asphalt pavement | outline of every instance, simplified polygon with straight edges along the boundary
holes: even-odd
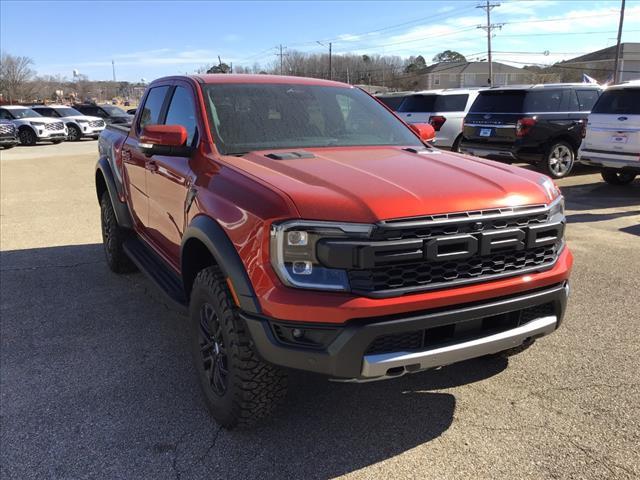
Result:
[[[578,174],[559,182],[568,201],[568,243],[576,256],[568,314],[562,328],[520,355],[509,359],[480,359],[389,381],[356,385],[330,383],[321,377],[293,372],[287,401],[272,418],[250,431],[222,431],[206,413],[189,355],[185,318],[170,309],[152,284],[141,274],[118,276],[108,271],[101,248],[98,205],[93,180],[97,141],[17,148],[0,152],[0,350],[0,477],[4,479],[239,479],[302,478],[539,479],[630,479],[640,477],[640,299],[640,180],[627,187],[609,187],[594,171],[579,169]]]

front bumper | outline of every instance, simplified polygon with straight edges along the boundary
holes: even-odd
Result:
[[[264,317],[241,314],[247,326],[259,355],[267,362],[280,366],[319,373],[343,380],[364,381],[399,376],[403,374],[453,363],[515,347],[552,332],[560,325],[565,311],[568,295],[568,281],[553,286],[522,294],[481,302],[392,316],[352,320],[345,325],[288,323]],[[379,338],[395,338],[399,335],[411,335],[424,331],[424,348],[376,353],[370,349]],[[314,333],[315,338],[322,338],[321,345],[296,345],[283,336],[282,332],[293,328]],[[483,329],[485,324],[494,326],[492,319],[511,318],[521,318],[513,327],[500,330]],[[528,316],[525,322],[522,312],[542,312]],[[452,333],[438,341],[444,330]]]
[[[35,128],[36,134],[39,140],[65,140],[68,136],[68,132],[66,128],[63,130],[50,130]]]
[[[88,137],[97,138],[103,130],[104,130],[105,126],[97,127],[93,127],[89,125],[81,124],[80,123],[80,128],[82,137]]]
[[[0,145],[16,145],[19,141],[17,137],[0,137]]]

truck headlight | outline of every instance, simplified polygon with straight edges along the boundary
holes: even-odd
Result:
[[[46,124],[43,122],[30,122],[29,121],[30,125],[38,127],[44,127]]]
[[[373,226],[368,224],[341,223],[295,220],[272,225],[270,239],[270,253],[272,266],[280,279],[284,284],[291,287],[321,290],[340,291],[348,291],[350,287],[346,270],[325,267],[319,262],[316,252],[316,247],[319,240],[331,238],[367,238],[372,230]]]
[[[563,195],[558,195],[552,203],[551,202],[549,213],[550,219],[558,215],[564,217],[565,204]]]
[[[549,200],[553,200],[561,194],[560,190],[550,177],[543,176],[537,181],[543,188],[549,199]]]

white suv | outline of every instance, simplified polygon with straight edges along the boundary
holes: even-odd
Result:
[[[417,92],[406,97],[399,106],[396,113],[407,123],[430,123],[436,131],[435,146],[458,152],[462,134],[464,118],[477,96],[480,89],[457,89],[452,89],[429,90]]]
[[[68,131],[68,140],[73,141],[78,141],[84,137],[90,137],[96,140],[105,127],[105,121],[98,117],[88,116],[83,114],[77,110],[68,106],[62,105],[37,105],[30,107],[35,111],[45,117],[61,119],[66,124]]]
[[[18,137],[22,145],[34,145],[39,141],[50,141],[56,144],[61,142],[67,138],[68,132],[67,128],[63,121],[44,117],[33,110],[29,108],[21,106],[2,106],[0,109],[0,119],[10,120],[18,130]]]
[[[640,172],[640,81],[634,81],[608,87],[600,97],[594,106],[588,118],[585,136],[580,148],[580,162],[587,165],[601,167],[604,180],[611,184],[622,185],[632,182]]]

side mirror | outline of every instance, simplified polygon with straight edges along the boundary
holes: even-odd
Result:
[[[142,153],[148,156],[159,155],[183,157],[187,157],[191,155],[192,148],[185,145],[188,137],[185,127],[178,125],[149,125],[144,127],[139,139],[138,147]]]
[[[429,124],[415,123],[417,124],[409,124],[409,126],[418,136],[423,142],[429,142],[434,140],[435,136],[435,130],[433,126]]]

